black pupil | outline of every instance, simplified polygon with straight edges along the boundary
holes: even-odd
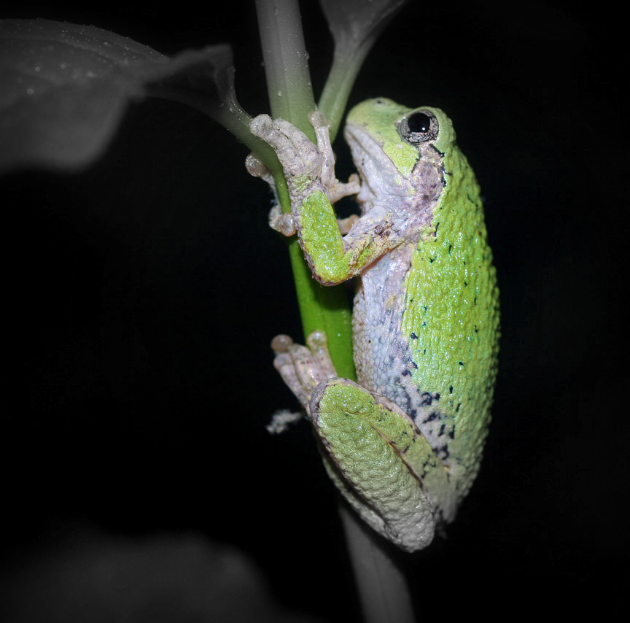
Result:
[[[416,133],[425,133],[430,130],[431,120],[429,116],[421,112],[417,112],[410,116],[407,121],[408,127],[411,132]]]

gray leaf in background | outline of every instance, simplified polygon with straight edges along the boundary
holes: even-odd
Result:
[[[46,20],[0,20],[0,171],[27,166],[74,169],[87,165],[102,154],[115,132],[130,101],[151,94],[160,95],[160,85],[165,84],[162,95],[200,107],[210,108],[217,105],[219,95],[214,81],[217,74],[223,83],[230,82],[231,56],[229,46],[223,45],[210,47],[197,51],[187,51],[173,58],[169,58],[148,47],[127,38],[99,28]]]

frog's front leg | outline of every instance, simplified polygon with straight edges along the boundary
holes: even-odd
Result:
[[[393,230],[391,215],[384,213],[365,215],[360,219],[352,219],[340,229],[332,204],[344,196],[356,194],[361,190],[358,177],[354,174],[346,185],[338,181],[334,173],[334,155],[330,142],[328,128],[323,115],[316,111],[309,116],[317,137],[317,146],[293,125],[281,119],[273,120],[268,115],[260,115],[253,120],[250,127],[252,133],[267,142],[275,151],[283,167],[291,198],[292,220],[288,221],[285,215],[275,214],[273,227],[288,235],[296,231],[306,259],[315,277],[322,283],[328,285],[339,283],[355,275],[385,252],[397,246],[402,240]]]
[[[271,172],[266,166],[254,153],[250,153],[247,157],[245,162],[247,170],[252,176],[261,178],[269,184],[276,197],[276,201],[269,214],[269,224],[271,228],[288,237],[297,234],[295,220],[292,213],[283,213],[278,201],[273,176]],[[343,184],[334,178],[334,168],[327,166],[321,166],[327,172],[323,177],[327,195],[332,203],[345,196],[356,194],[361,188],[356,174],[351,175],[348,184]],[[358,215],[354,214],[346,218],[336,220],[342,235],[346,235],[358,219]],[[328,133],[326,131],[328,150],[332,153]],[[326,157],[327,162],[335,155]],[[311,143],[310,148],[316,147]]]

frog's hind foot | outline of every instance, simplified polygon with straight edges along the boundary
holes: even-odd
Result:
[[[272,341],[271,346],[275,353],[274,366],[278,371],[285,382],[298,399],[308,414],[313,390],[321,382],[337,376],[328,351],[324,333],[315,331],[307,339],[308,347],[294,343],[288,335],[278,335]]]

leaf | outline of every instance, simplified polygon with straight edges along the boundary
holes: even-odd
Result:
[[[27,166],[76,169],[87,165],[103,153],[115,133],[129,102],[150,95],[160,95],[188,103],[198,108],[218,108],[231,87],[231,52],[227,45],[209,47],[196,51],[187,51],[173,58],[169,58],[150,48],[127,38],[99,28],[45,20],[0,20],[0,171]]]
[[[325,15],[336,45],[355,48],[366,43],[371,46],[388,24],[408,0],[373,0],[369,2],[362,0],[345,0],[341,3],[337,0],[320,0],[320,4]]]

